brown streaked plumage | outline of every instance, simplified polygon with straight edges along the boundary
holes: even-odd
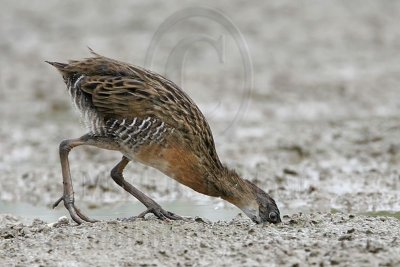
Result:
[[[222,165],[217,155],[211,130],[204,116],[190,97],[171,81],[157,74],[139,67],[104,57],[92,51],[93,57],[78,61],[71,61],[67,64],[54,62],[48,62],[61,72],[73,102],[81,113],[90,132],[79,138],[62,141],[60,145],[60,157],[62,168],[64,191],[63,196],[53,205],[56,206],[62,201],[73,219],[78,223],[94,221],[84,215],[75,207],[72,183],[69,169],[68,154],[72,148],[82,145],[89,145],[107,149],[120,151],[123,155],[122,160],[111,170],[111,176],[115,182],[142,202],[148,208],[139,217],[151,212],[161,219],[180,219],[181,217],[164,210],[154,201],[125,180],[122,173],[126,165],[132,160],[154,167],[170,177],[200,193],[216,197],[220,197],[242,209],[254,222],[280,222],[280,214],[274,200],[267,194],[249,181],[241,178],[238,174]]]

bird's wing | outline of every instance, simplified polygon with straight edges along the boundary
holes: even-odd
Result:
[[[156,79],[143,76],[120,76],[94,75],[83,78],[79,85],[82,91],[91,96],[94,108],[98,112],[107,120],[112,118],[116,119],[120,118],[125,119],[144,118],[151,117],[159,119],[171,127],[176,129],[184,133],[196,134],[197,129],[195,129],[197,121],[201,121],[205,124],[205,120],[197,107],[187,102],[188,100],[179,96],[175,91],[170,91],[163,86],[161,82]]]

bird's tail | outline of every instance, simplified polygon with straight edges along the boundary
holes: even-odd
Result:
[[[47,63],[53,66],[59,70],[61,71],[65,69],[65,68],[68,64],[56,62],[44,61]]]

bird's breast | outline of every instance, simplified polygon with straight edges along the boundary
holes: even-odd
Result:
[[[202,165],[198,158],[190,151],[179,146],[169,145],[170,146],[157,145],[145,146],[133,156],[133,159],[142,163],[153,167],[182,184],[186,185],[196,191],[210,196],[214,188],[206,178]]]

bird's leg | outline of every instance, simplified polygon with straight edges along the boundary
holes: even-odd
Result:
[[[71,217],[76,223],[80,224],[84,222],[95,222],[96,220],[91,219],[81,213],[79,209],[75,207],[74,202],[74,194],[69,164],[68,155],[73,148],[78,146],[87,144],[88,140],[90,140],[90,135],[85,135],[80,138],[75,139],[65,140],[60,143],[59,150],[61,165],[62,169],[63,183],[63,196],[56,201],[53,205],[54,209],[62,201],[69,212]]]
[[[112,169],[111,174],[112,179],[120,186],[125,190],[136,198],[143,204],[146,206],[147,210],[136,217],[139,218],[143,218],[146,214],[151,213],[155,215],[160,219],[165,219],[178,220],[183,218],[171,212],[165,210],[157,203],[152,199],[143,193],[124,179],[123,175],[123,171],[126,166],[130,161],[127,157],[123,156],[122,160]]]

